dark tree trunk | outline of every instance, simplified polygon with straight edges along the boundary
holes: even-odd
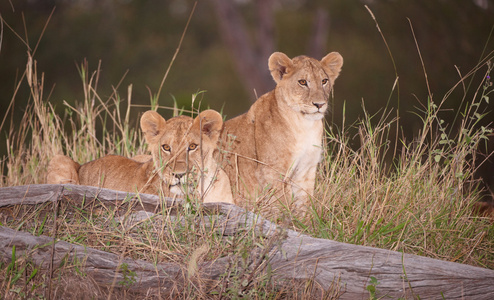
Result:
[[[261,55],[256,49],[255,44],[250,37],[245,23],[234,2],[229,0],[212,0],[213,6],[216,13],[221,36],[227,46],[238,73],[251,97],[253,103],[258,97],[270,90],[274,87],[274,83],[269,75],[268,64],[265,52],[269,52],[275,47],[272,47],[272,32],[273,24],[269,19],[272,10],[271,5],[271,0],[263,1],[265,11],[260,16],[258,30],[258,41],[262,46],[262,43],[268,41],[268,45],[263,45]]]

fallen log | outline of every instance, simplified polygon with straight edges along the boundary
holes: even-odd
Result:
[[[369,298],[368,286],[374,285],[376,297],[404,298],[487,299],[494,299],[494,271],[487,269],[387,250],[354,245],[310,237],[291,230],[285,230],[285,234],[278,247],[271,247],[267,260],[271,266],[274,278],[278,281],[315,281],[322,289],[328,290],[338,286],[340,299]],[[65,257],[85,261],[85,272],[93,277],[98,284],[107,286],[113,282],[123,280],[125,276],[117,271],[123,263],[127,264],[129,269],[136,272],[136,283],[130,288],[135,291],[146,291],[150,289],[159,289],[164,294],[174,286],[190,279],[185,269],[174,263],[153,264],[145,261],[136,261],[113,254],[60,241],[56,242],[54,249],[55,253],[51,253],[53,238],[44,236],[37,237],[0,226],[0,254],[3,259],[10,259],[12,247],[16,245],[16,252],[27,255],[41,266],[52,258],[56,262]],[[132,210],[153,212],[164,206],[171,208],[180,205],[179,201],[144,194],[138,195],[84,186],[64,185],[32,185],[4,188],[0,189],[0,208],[5,206],[38,204],[65,198],[85,200],[96,198],[100,201],[122,205],[130,205]],[[210,214],[218,214],[221,221],[209,225],[227,235],[231,235],[241,228],[254,228],[267,236],[276,236],[283,229],[259,216],[230,204],[222,203],[207,203],[203,205]],[[226,257],[215,261],[202,263],[199,267],[202,279],[214,281],[224,274],[228,265],[232,258]],[[371,282],[371,277],[377,278],[377,282]]]

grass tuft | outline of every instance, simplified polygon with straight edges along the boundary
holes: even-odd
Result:
[[[325,155],[318,174],[312,216],[298,227],[314,236],[355,244],[371,246],[485,267],[494,268],[494,228],[492,219],[476,215],[474,207],[482,197],[482,185],[474,177],[477,150],[486,142],[492,133],[491,124],[485,125],[484,118],[490,113],[485,111],[493,88],[489,77],[493,66],[487,61],[477,67],[460,81],[455,87],[459,86],[480,70],[484,70],[483,79],[470,101],[466,101],[456,124],[445,124],[442,107],[449,99],[444,97],[438,105],[432,99],[428,99],[425,109],[416,113],[422,122],[422,128],[411,142],[404,137],[397,142],[400,150],[393,154],[393,132],[398,129],[398,119],[389,119],[390,113],[384,112],[380,115],[371,116],[364,110],[364,119],[344,131],[331,130],[327,132]],[[357,132],[355,139],[349,139],[351,129]],[[353,141],[359,147],[351,147]]]

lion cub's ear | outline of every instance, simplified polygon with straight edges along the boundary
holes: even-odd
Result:
[[[209,109],[202,112],[194,119],[193,125],[193,129],[197,129],[201,128],[202,133],[210,137],[217,136],[219,137],[219,134],[223,126],[223,120],[221,115],[217,112],[213,110]]]
[[[165,119],[155,111],[147,111],[142,115],[140,123],[141,128],[145,136],[146,141],[151,144],[156,142],[156,137],[160,135],[163,131],[166,123]]]
[[[268,61],[268,66],[272,76],[276,83],[278,83],[282,79],[284,75],[289,73],[291,72],[293,67],[293,63],[292,61],[288,56],[281,52],[274,52],[270,57]]]
[[[327,55],[321,60],[321,63],[326,71],[330,77],[331,82],[335,82],[333,81],[338,77],[342,67],[343,63],[343,59],[341,55],[337,52],[332,52]]]

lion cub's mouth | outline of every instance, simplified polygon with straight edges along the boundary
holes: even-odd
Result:
[[[170,185],[169,188],[170,192],[175,195],[180,196],[184,195],[184,192],[181,184],[173,184],[175,185]]]
[[[325,112],[326,110],[321,111],[319,110],[315,111],[302,111],[302,113],[306,119],[313,120],[319,120],[324,118]]]
[[[170,184],[169,185],[169,191],[173,194],[177,195],[178,196],[182,196],[186,194],[185,190],[188,185],[188,192],[191,193],[194,191],[194,184],[191,182],[186,183],[184,178],[179,178],[181,179],[174,178]],[[190,177],[189,180],[191,179]]]
[[[315,120],[319,120],[323,118],[327,110],[328,105],[326,104],[321,104],[317,105],[313,104],[315,105],[303,105],[306,107],[301,107],[300,111],[304,116],[306,119]]]

